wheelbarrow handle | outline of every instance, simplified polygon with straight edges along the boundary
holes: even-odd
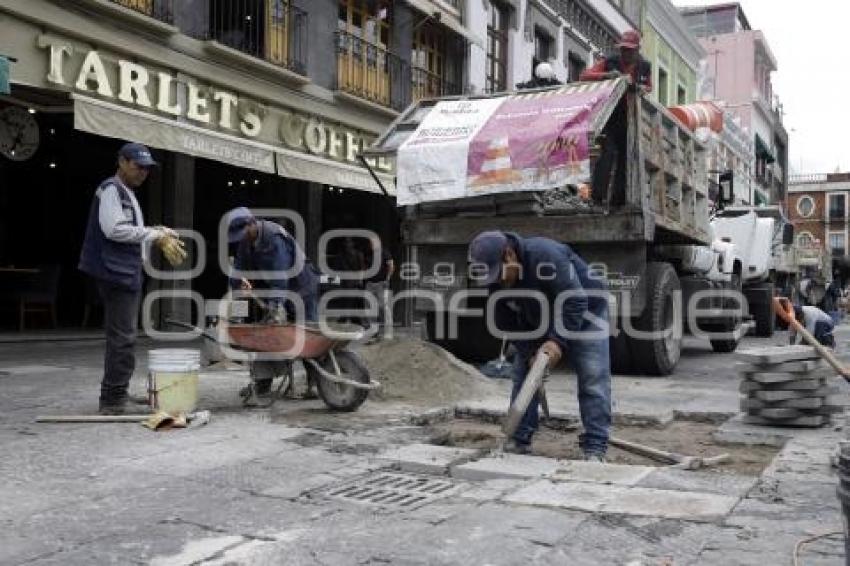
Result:
[[[218,339],[204,330],[191,324],[185,322],[172,319],[167,319],[164,321],[168,324],[196,332],[201,336],[206,339],[216,343],[220,343]]]
[[[850,383],[850,369],[844,367],[829,349],[824,346],[796,320],[794,313],[793,307],[789,299],[782,297],[774,297],[773,302],[774,310],[795,332],[799,333],[808,344],[815,348],[819,355],[824,359],[846,380]]]

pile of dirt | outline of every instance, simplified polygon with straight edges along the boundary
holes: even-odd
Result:
[[[500,388],[488,378],[479,373],[475,368],[453,357],[450,353],[431,343],[413,339],[386,340],[360,348],[359,352],[367,366],[373,379],[381,382],[382,388],[369,395],[371,399],[381,401],[398,401],[415,405],[448,404],[463,400],[473,400],[505,396]]]

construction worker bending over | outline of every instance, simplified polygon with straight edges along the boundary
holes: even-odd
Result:
[[[608,307],[605,281],[589,278],[587,264],[567,245],[542,237],[524,238],[512,233],[490,231],[479,234],[470,244],[468,257],[474,280],[495,290],[500,288],[523,292],[541,292],[548,304],[549,320],[542,320],[541,303],[532,297],[514,296],[498,300],[494,311],[499,332],[527,332],[543,327],[547,328],[545,334],[538,340],[513,340],[517,353],[514,360],[511,404],[516,397],[538,352],[549,354],[550,368],[555,367],[566,350],[578,377],[578,400],[584,432],[580,436],[580,444],[586,459],[603,462],[607,449],[611,417],[611,383],[609,357]],[[533,434],[537,430],[539,396],[536,393],[506,449],[518,453],[529,453]],[[557,305],[561,312],[554,312]]]
[[[833,333],[834,323],[831,317],[819,308],[812,306],[794,306],[795,319],[821,344],[831,348],[835,348],[835,343]],[[792,346],[797,343],[797,334],[792,327],[789,341]]]

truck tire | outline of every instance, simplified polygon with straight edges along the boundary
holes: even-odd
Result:
[[[629,375],[637,372],[632,356],[630,348],[630,340],[623,331],[618,328],[619,334],[615,337],[613,336],[609,338],[609,352],[611,372],[614,374],[622,374]]]
[[[711,347],[715,353],[730,353],[736,350],[736,349],[741,338],[727,338],[710,340]],[[736,316],[728,319],[716,327],[707,330],[718,332],[731,332],[738,329],[743,322],[741,317]],[[740,274],[736,272],[732,277],[731,288],[741,293],[741,279]],[[734,308],[735,304],[726,302],[726,308]]]
[[[658,332],[672,328],[679,322],[675,320],[676,312],[674,308],[674,293],[681,290],[680,280],[671,264],[664,262],[649,262],[646,271],[646,307],[640,317],[635,320],[635,329],[647,332]],[[664,338],[645,340],[629,337],[631,353],[637,370],[645,374],[662,376],[672,374],[680,357],[681,349],[681,332],[677,337],[675,333]]]
[[[774,334],[775,328],[776,316],[773,310],[772,299],[774,295],[774,286],[770,284],[763,289],[759,291],[759,300],[754,301],[750,301],[750,312],[755,321],[755,335],[759,337],[770,337]]]

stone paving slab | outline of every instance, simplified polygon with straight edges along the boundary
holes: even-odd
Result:
[[[654,517],[702,522],[716,521],[723,518],[731,512],[740,498],[715,494],[654,489],[650,488],[611,486],[577,482],[565,483],[542,479],[503,498],[507,502],[517,504],[532,505],[572,509],[595,513],[606,513]]]
[[[481,450],[418,443],[384,451],[377,456],[378,459],[395,463],[403,471],[414,473],[431,474],[441,475],[447,472],[450,466],[462,464],[471,460],[481,454]]]
[[[452,477],[471,481],[504,478],[537,478],[553,474],[559,467],[559,462],[555,459],[536,456],[500,453],[475,461],[452,467],[450,472]]]
[[[668,468],[653,468],[649,474],[636,484],[639,487],[678,491],[697,492],[743,497],[749,492],[758,481],[758,477],[735,474],[684,470]]]
[[[825,367],[821,359],[815,359],[813,360],[796,361],[773,364],[753,364],[741,362],[736,364],[736,368],[742,372],[782,372],[805,373]]]
[[[579,461],[561,461],[558,468],[549,478],[554,481],[573,482],[583,482],[612,485],[634,486],[656,469],[650,466],[628,465]]]
[[[735,359],[749,363],[761,365],[776,364],[785,362],[818,359],[819,355],[813,347],[809,346],[798,345],[796,346],[779,346],[756,348],[740,350],[734,353]]]

